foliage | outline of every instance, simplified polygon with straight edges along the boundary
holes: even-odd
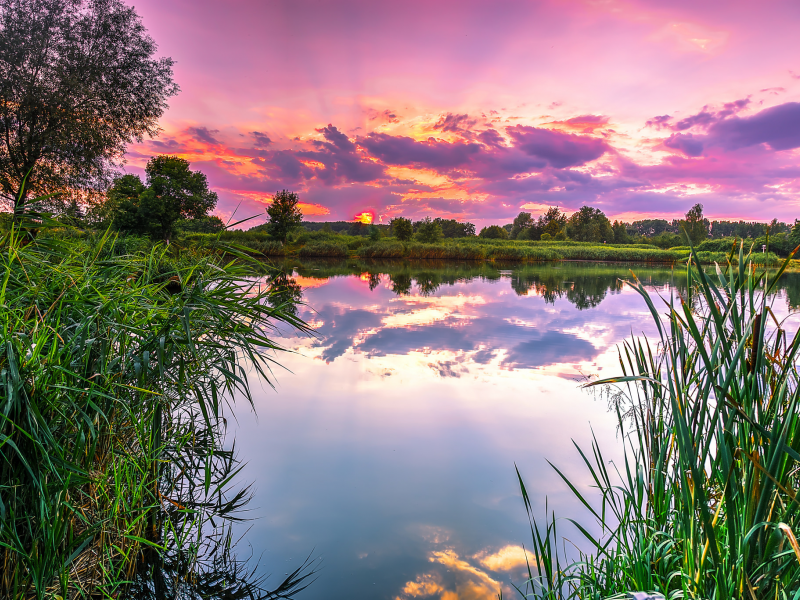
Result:
[[[381,237],[381,231],[377,226],[371,225],[369,229],[369,237],[370,241],[375,242],[380,241]]]
[[[221,263],[214,254],[176,253],[176,247],[148,244],[144,252],[116,246],[123,238],[43,236],[31,241],[15,227],[0,240],[1,275],[0,408],[0,597],[20,600],[29,598],[132,597],[144,599],[285,597],[304,584],[302,571],[294,571],[273,594],[233,554],[229,525],[248,498],[247,490],[236,490],[229,483],[239,470],[232,449],[222,446],[226,420],[235,391],[250,402],[248,371],[266,380],[273,350],[279,349],[267,336],[279,322],[305,331],[305,325],[291,314],[271,305],[270,291],[247,279],[250,271],[234,263]]]
[[[708,220],[703,217],[703,206],[698,203],[693,206],[686,214],[686,219],[679,221],[679,226],[680,234],[689,242],[695,246],[708,237],[708,231],[709,225]]]
[[[419,242],[426,243],[437,243],[444,237],[440,223],[429,218],[425,218],[420,223],[419,221],[416,234],[416,238]]]
[[[177,223],[182,219],[202,219],[216,206],[217,194],[209,190],[206,175],[199,171],[191,171],[187,160],[174,156],[162,155],[151,158],[146,167],[147,185],[143,184],[138,176],[129,174],[116,179],[107,194],[106,210],[115,229],[127,233],[149,236],[153,239],[167,240],[175,236]]]
[[[623,598],[628,591],[658,592],[669,598],[753,599],[796,598],[800,592],[800,550],[795,533],[800,525],[796,499],[800,461],[800,374],[797,369],[800,333],[790,337],[769,307],[781,270],[773,277],[757,272],[740,244],[738,253],[731,252],[725,271],[717,267],[715,277],[689,265],[686,292],[677,299],[665,300],[666,316],[638,279],[633,284],[650,310],[659,332],[657,345],[636,336],[620,348],[621,376],[591,384],[619,387],[614,397],[624,450],[624,462],[613,471],[595,439],[590,452],[578,449],[600,498],[594,501],[556,469],[602,529],[598,536],[573,520],[591,551],[570,559],[561,545],[554,515],[548,515],[542,528],[536,520],[523,480],[520,484],[533,535],[534,568],[529,569],[528,597],[553,599],[572,598]]]
[[[509,235],[510,239],[517,239],[520,235],[522,233],[533,227],[535,223],[531,213],[525,212],[520,212],[514,220],[512,224],[512,229]],[[527,239],[524,235],[522,239]]]
[[[391,220],[391,227],[392,235],[401,241],[410,241],[413,236],[413,227],[411,221],[402,217],[398,217]]]
[[[302,257],[347,257],[348,251],[346,247],[340,244],[331,242],[314,242],[303,246],[298,253]]]
[[[630,236],[628,235],[625,223],[615,220],[612,227],[614,234],[614,243],[621,244],[625,244],[630,242]]]
[[[299,198],[297,194],[286,190],[283,190],[276,193],[273,197],[272,203],[267,207],[266,212],[269,217],[268,230],[269,234],[279,240],[285,243],[289,233],[298,227],[302,222],[303,215],[299,208]]]
[[[555,239],[564,229],[568,221],[567,216],[556,207],[551,207],[542,215],[541,215],[537,223],[537,228],[543,233],[548,233]]]
[[[194,233],[217,233],[225,229],[225,223],[217,216],[211,215],[193,219],[181,219],[177,221],[176,228],[179,232]]]
[[[105,187],[113,161],[122,158],[127,143],[159,132],[158,120],[167,107],[166,100],[179,90],[172,80],[172,59],[153,59],[157,44],[148,36],[135,10],[116,0],[0,0],[0,192],[19,217],[30,194],[40,197],[38,204],[53,204],[54,198],[44,202],[41,196],[58,192],[64,204],[75,190],[82,196]]]
[[[497,225],[491,225],[482,229],[479,235],[480,238],[491,239],[507,239],[509,234],[505,229]]]
[[[608,219],[602,211],[588,206],[583,206],[567,220],[567,233],[570,238],[578,241],[593,242],[612,242],[615,238],[615,233]]]
[[[444,238],[456,238],[471,237],[476,235],[474,223],[466,222],[459,222],[454,219],[443,219],[438,217],[433,221],[440,224]]]

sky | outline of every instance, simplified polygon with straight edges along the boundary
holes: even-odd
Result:
[[[699,201],[710,219],[793,220],[800,217],[800,11],[799,2],[566,0],[485,2],[325,0],[144,0],[133,4],[159,47],[158,54],[175,59],[174,76],[181,89],[161,119],[161,135],[129,146],[125,170],[139,174],[150,156],[175,153],[205,173],[220,198],[215,212],[225,220],[261,215],[277,190],[297,191],[306,220],[348,220],[365,211],[384,223],[397,216],[454,218],[482,225],[510,222],[521,210],[537,215],[554,205],[569,213],[585,205],[597,207],[612,219],[677,218]]]

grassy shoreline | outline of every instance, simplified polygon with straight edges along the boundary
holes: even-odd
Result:
[[[688,246],[665,249],[643,244],[600,244],[570,241],[537,241],[491,240],[479,238],[454,238],[431,244],[413,241],[403,242],[387,237],[376,240],[361,236],[353,236],[320,232],[304,232],[283,244],[262,233],[227,231],[220,234],[188,234],[178,242],[191,247],[210,248],[222,243],[252,255],[315,258],[323,257],[332,258],[433,260],[505,261],[516,262],[552,262],[572,260],[674,264],[688,261],[690,253]],[[696,255],[702,264],[722,263],[728,259],[728,252],[716,251],[701,251]],[[775,266],[781,261],[774,252],[753,254],[753,262],[760,265]]]
[[[247,409],[252,408],[247,372],[251,365],[260,379],[268,381],[274,350],[281,350],[270,339],[278,323],[303,330],[305,326],[272,291],[254,284],[244,261],[223,261],[217,254],[152,243],[106,235],[84,239],[46,234],[34,238],[16,228],[0,238],[0,332],[0,565],[0,597],[21,600],[53,598],[261,598],[287,597],[302,588],[306,573],[302,566],[268,591],[264,578],[236,557],[230,527],[249,498],[249,491],[230,482],[242,468],[225,437],[225,421],[234,411],[232,398],[238,390]]]

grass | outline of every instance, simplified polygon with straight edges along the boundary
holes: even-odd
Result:
[[[271,256],[330,257],[342,257],[374,259],[451,260],[541,262],[553,262],[565,260],[583,260],[674,264],[687,261],[691,252],[688,247],[665,249],[645,244],[600,244],[571,241],[526,241],[485,239],[476,237],[447,239],[435,244],[426,244],[415,241],[403,242],[387,236],[375,242],[366,237],[318,231],[314,232],[303,231],[296,234],[284,245],[271,239],[266,233],[229,231],[222,234],[192,234],[183,238],[182,243],[191,246],[207,248],[221,241],[237,247],[240,251]],[[697,253],[697,259],[705,265],[725,261],[730,243],[723,249],[717,249],[719,243]],[[754,254],[751,259],[754,263],[776,266],[779,262],[778,256],[771,252],[764,254]]]
[[[217,255],[149,244],[146,248],[114,236],[33,236],[24,229],[13,228],[0,239],[0,562],[0,597],[18,600],[33,598],[285,598],[308,584],[305,564],[269,591],[264,580],[234,555],[229,526],[250,495],[230,483],[240,470],[232,448],[224,446],[225,418],[232,411],[229,401],[236,391],[252,404],[245,364],[253,365],[258,376],[268,380],[277,347],[268,336],[278,322],[304,330],[305,325],[266,289],[260,289],[247,278],[249,271],[241,262],[221,262]]]
[[[562,545],[555,514],[548,514],[542,524],[536,520],[524,481],[519,480],[532,528],[534,558],[521,596],[551,600],[571,598],[624,598],[629,591],[659,592],[668,598],[761,599],[800,598],[800,548],[797,538],[800,516],[800,391],[797,364],[800,336],[790,336],[769,307],[780,273],[758,272],[741,246],[713,276],[689,265],[686,292],[677,298],[653,299],[638,280],[632,284],[650,310],[660,335],[655,342],[635,337],[619,348],[621,376],[591,384],[613,386],[625,458],[619,466],[609,463],[595,439],[590,449],[577,448],[597,493],[583,492],[556,468],[577,499],[589,511],[594,526],[570,519],[588,551],[572,554]]]

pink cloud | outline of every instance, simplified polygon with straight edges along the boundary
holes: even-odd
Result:
[[[792,218],[800,200],[796,150],[800,145],[800,65],[795,38],[800,19],[794,2],[655,2],[511,1],[499,6],[484,1],[379,3],[355,0],[326,4],[302,0],[288,3],[141,0],[136,6],[163,53],[177,59],[176,78],[182,90],[163,120],[164,135],[131,147],[130,168],[140,168],[153,153],[179,153],[207,172],[220,197],[221,212],[238,205],[261,209],[267,196],[284,187],[297,190],[305,201],[331,210],[327,218],[345,218],[370,207],[380,214],[438,215],[501,221],[514,216],[523,204],[558,205],[571,210],[589,202],[610,214],[679,215],[698,200],[716,210],[745,218]]]

